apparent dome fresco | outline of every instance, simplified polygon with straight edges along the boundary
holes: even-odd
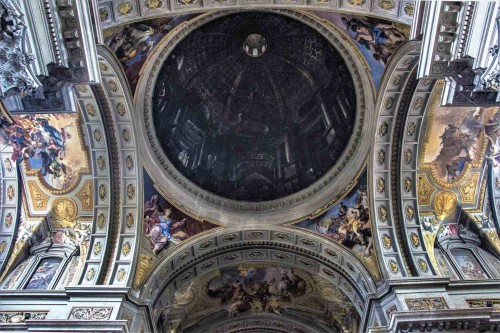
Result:
[[[156,83],[153,101],[153,117],[157,136],[168,158],[181,173],[205,190],[229,199],[254,202],[281,198],[308,187],[332,168],[343,152],[352,134],[355,119],[356,99],[353,81],[342,58],[335,48],[316,30],[289,17],[268,13],[240,13],[223,17],[200,27],[179,43],[164,63]]]

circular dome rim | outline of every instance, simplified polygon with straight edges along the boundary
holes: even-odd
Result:
[[[367,112],[370,106],[374,107],[375,98],[371,79],[366,72],[367,63],[362,63],[360,54],[344,33],[332,26],[327,25],[315,16],[298,11],[283,9],[242,9],[215,12],[203,14],[176,29],[161,40],[157,47],[160,52],[154,53],[144,66],[136,91],[144,94],[136,94],[135,103],[139,137],[141,138],[142,152],[141,157],[148,171],[158,170],[162,172],[150,172],[150,176],[159,186],[162,193],[175,205],[180,205],[186,212],[202,219],[224,225],[243,223],[262,225],[261,217],[266,217],[265,224],[281,224],[298,220],[307,216],[319,214],[333,204],[332,199],[338,197],[366,164],[374,121],[373,112]],[[237,201],[217,195],[202,188],[186,177],[172,164],[157,138],[152,116],[153,110],[152,103],[154,88],[164,62],[177,45],[192,32],[204,24],[225,16],[243,12],[262,12],[283,15],[299,21],[317,31],[336,49],[346,64],[353,80],[356,91],[356,112],[353,132],[343,152],[335,164],[321,177],[304,189],[282,198],[259,202]]]

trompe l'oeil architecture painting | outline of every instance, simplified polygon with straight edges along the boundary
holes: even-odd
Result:
[[[321,1],[81,0],[0,0],[0,331],[56,331],[202,333],[461,332],[492,332],[500,330],[498,321],[500,302],[500,140],[500,3],[493,1],[329,0]]]

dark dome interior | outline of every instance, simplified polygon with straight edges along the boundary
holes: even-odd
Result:
[[[206,190],[229,199],[254,202],[280,198],[306,188],[328,171],[341,155],[352,133],[355,119],[356,101],[354,85],[347,67],[340,55],[321,34],[312,28],[291,18],[271,13],[252,12],[228,15],[202,26],[179,43],[164,63],[155,86],[153,116],[157,136],[168,158],[183,175]]]

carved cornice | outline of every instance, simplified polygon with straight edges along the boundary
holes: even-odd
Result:
[[[411,24],[414,16],[414,1],[408,0],[402,0],[386,1],[385,7],[381,1],[375,0],[355,1],[321,0],[306,1],[302,0],[291,1],[249,0],[244,1],[226,0],[209,0],[205,1],[195,0],[176,0],[172,1],[162,0],[142,0],[138,1],[124,1],[120,2],[106,1],[100,1],[98,8],[101,25],[105,28],[128,24],[142,20],[197,13],[216,10],[237,9],[250,7],[255,9],[270,8],[293,8],[297,10],[332,11],[353,15],[365,14],[370,16],[407,24]]]

